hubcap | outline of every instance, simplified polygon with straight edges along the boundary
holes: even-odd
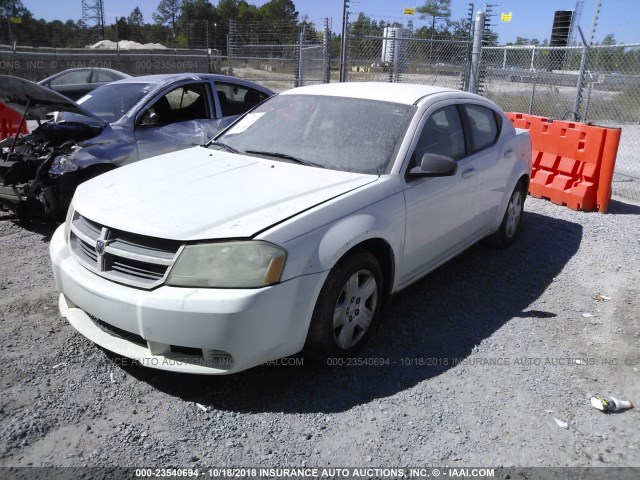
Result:
[[[522,198],[519,190],[515,190],[510,199],[507,210],[507,215],[505,229],[506,236],[510,238],[516,233],[519,223],[522,211]]]
[[[374,276],[367,270],[359,270],[350,277],[343,287],[334,308],[333,325],[334,339],[339,347],[346,350],[357,344],[363,337],[370,325],[377,305],[378,297],[378,287]]]

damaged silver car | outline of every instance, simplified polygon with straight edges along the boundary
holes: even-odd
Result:
[[[74,102],[53,91],[26,80],[9,76],[0,76],[0,101],[22,114],[22,121],[35,120],[38,126],[30,134],[0,141],[0,208],[15,211],[20,218],[40,217],[63,219],[76,187],[82,182],[114,168],[149,157],[205,143],[239,116],[275,93],[271,90],[242,79],[220,75],[202,74],[165,74],[129,78],[102,86]]]

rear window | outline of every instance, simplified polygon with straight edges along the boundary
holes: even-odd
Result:
[[[489,108],[480,105],[466,104],[465,109],[470,123],[473,151],[478,151],[488,147],[497,141],[499,134],[499,126],[494,111]]]

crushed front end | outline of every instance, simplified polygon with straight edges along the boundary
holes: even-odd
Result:
[[[47,122],[42,124],[30,134],[19,137],[15,143],[13,138],[8,138],[0,142],[0,209],[14,211],[20,218],[28,218],[36,216],[64,220],[66,209],[77,185],[82,181],[82,171],[66,159],[70,157],[77,147],[77,143],[100,134],[101,128],[74,122]],[[67,168],[63,175],[49,172],[54,163]]]

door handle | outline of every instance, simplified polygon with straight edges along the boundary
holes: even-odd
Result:
[[[465,179],[473,177],[477,172],[478,171],[474,168],[470,168],[462,172],[461,177]]]
[[[513,153],[513,149],[508,149],[508,150],[504,152],[504,156],[507,157],[511,156]]]

